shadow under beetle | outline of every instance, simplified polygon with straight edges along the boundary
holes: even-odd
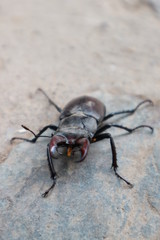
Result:
[[[51,125],[47,125],[37,134],[28,128],[22,125],[22,127],[31,132],[34,136],[34,138],[30,140],[25,138],[17,137],[12,138],[11,141],[17,139],[24,140],[28,142],[35,143],[39,137],[50,137],[51,139],[50,143],[47,146],[47,158],[51,176],[53,183],[49,189],[42,194],[43,198],[47,196],[51,189],[53,189],[56,183],[57,175],[53,163],[53,158],[55,158],[55,153],[61,154],[58,150],[59,147],[67,147],[67,156],[71,156],[74,152],[75,147],[80,149],[81,154],[81,158],[76,162],[81,162],[86,158],[89,148],[90,144],[100,141],[106,138],[110,140],[111,147],[112,153],[112,167],[114,171],[116,176],[125,182],[130,186],[133,187],[133,185],[117,173],[117,157],[115,144],[113,139],[110,133],[101,133],[112,127],[120,128],[125,130],[130,133],[131,133],[139,128],[149,128],[153,133],[153,128],[148,125],[140,125],[134,128],[130,128],[123,126],[115,124],[108,124],[104,122],[115,115],[124,114],[132,114],[143,104],[147,102],[153,104],[151,100],[146,100],[139,103],[134,109],[115,112],[106,115],[106,108],[104,104],[96,98],[88,96],[84,96],[76,98],[71,101],[62,109],[55,104],[46,94],[42,89],[37,89],[40,91],[46,96],[49,101],[60,113],[59,122],[59,126]],[[44,136],[41,134],[48,129],[54,130],[54,134],[50,136]]]

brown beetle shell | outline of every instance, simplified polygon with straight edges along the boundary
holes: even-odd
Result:
[[[78,114],[83,114],[87,116],[92,117],[96,119],[97,123],[100,123],[103,119],[104,117],[106,112],[106,108],[104,104],[99,100],[93,97],[87,96],[81,96],[70,101],[64,108],[60,116],[60,120],[61,120],[71,115]]]

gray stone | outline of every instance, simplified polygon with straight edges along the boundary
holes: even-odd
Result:
[[[145,1],[156,13],[160,14],[160,0],[145,0]]]
[[[141,8],[147,6],[155,13],[156,13],[158,17],[160,13],[160,0],[122,0],[122,1],[125,5],[126,6],[128,7],[136,10]]]
[[[1,164],[0,168],[1,196],[0,206],[1,210],[1,239],[113,239],[117,238],[132,239],[155,239],[158,235],[160,227],[160,171],[158,156],[160,141],[153,147],[155,135],[150,133],[148,129],[139,130],[133,134],[123,134],[123,131],[113,129],[112,133],[115,138],[118,156],[119,172],[135,185],[132,190],[116,177],[110,168],[111,164],[111,152],[109,141],[105,141],[97,143],[91,146],[88,156],[84,162],[78,164],[73,161],[78,158],[78,154],[72,159],[64,157],[55,160],[55,166],[59,176],[56,186],[50,195],[45,199],[40,196],[51,184],[46,158],[46,147],[48,140],[39,140],[36,144],[24,143],[16,144],[5,162]],[[143,122],[150,122],[149,112],[155,112],[151,106],[145,106],[133,116],[119,120],[114,119],[124,125],[130,126],[139,124]],[[117,103],[117,109],[122,109],[119,98],[111,100],[111,95],[101,96],[101,98],[112,107],[113,101]],[[125,96],[121,99],[125,110],[130,97]],[[95,92],[93,95],[97,96],[100,94]],[[133,98],[131,102],[138,101]],[[134,104],[130,104],[132,108]]]

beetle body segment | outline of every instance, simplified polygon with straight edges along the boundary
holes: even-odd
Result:
[[[93,97],[87,96],[81,96],[83,97],[79,97],[72,100],[66,105],[62,111],[62,112],[60,116],[60,120],[68,116],[79,113],[83,113],[84,115],[92,117],[96,119],[98,123],[99,122],[102,121],[103,117],[104,118],[106,112],[106,108],[104,104],[99,100]]]
[[[97,129],[98,126],[104,118],[106,112],[106,108],[104,104],[102,102],[95,98],[87,96],[83,96],[74,99],[67,104],[62,111],[60,116],[59,118],[60,120],[59,125],[57,131],[69,133],[73,133],[87,137],[92,138]]]

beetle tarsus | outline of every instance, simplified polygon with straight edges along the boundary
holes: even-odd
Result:
[[[117,168],[113,167],[115,174],[118,178],[122,180],[132,188],[133,186],[133,184],[132,184],[122,177],[117,173]]]
[[[103,118],[103,121],[105,121],[110,118],[116,115],[123,114],[131,114],[135,113],[135,112],[139,107],[145,103],[147,103],[147,102],[151,104],[153,106],[154,105],[152,101],[150,99],[146,99],[148,100],[145,100],[141,102],[133,109],[129,110],[125,110],[112,113],[111,113],[107,115]]]
[[[136,127],[132,129],[130,130],[132,130],[131,133],[136,130],[140,128],[149,128],[151,131],[152,134],[154,132],[154,128],[148,125],[141,125]]]
[[[50,188],[45,191],[41,196],[44,198],[48,197],[49,192],[55,187],[56,182],[55,178],[53,182],[53,183]]]
[[[27,142],[34,143],[36,142],[35,139],[30,139],[32,140],[20,137],[14,137],[12,138],[11,138],[10,142],[12,145],[13,141],[18,140],[22,140]],[[41,137],[42,137],[42,136],[41,135]],[[46,135],[46,137],[47,137],[47,136]]]
[[[140,125],[134,128],[129,128],[121,125],[113,124],[106,124],[104,125],[98,129],[95,135],[99,134],[99,133],[103,132],[108,129],[112,127],[120,128],[121,129],[125,130],[130,133],[131,133],[140,128],[149,128],[151,131],[152,134],[154,130],[153,127],[152,127],[148,125]]]

